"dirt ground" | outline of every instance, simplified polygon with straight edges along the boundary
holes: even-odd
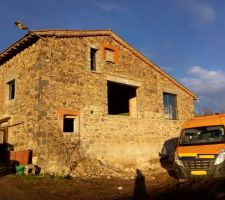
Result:
[[[165,186],[170,182],[175,182],[165,173],[159,177],[154,175],[153,176],[146,178],[140,171],[136,178],[132,180],[116,178],[103,178],[83,179],[67,178],[34,176],[30,176],[8,175],[0,177],[0,200],[28,200],[32,199],[36,200],[45,199],[51,200],[52,199],[57,200],[62,199],[67,200],[85,199],[83,200],[118,199],[145,199],[151,197],[151,191],[157,191],[160,187]]]
[[[146,174],[137,170],[137,175],[132,180],[116,178],[100,178],[86,179],[64,178],[54,177],[48,176],[44,177],[40,176],[31,176],[5,175],[0,177],[0,200],[52,200],[95,200],[105,200],[109,199],[120,200],[137,200],[166,199],[221,199],[225,199],[225,180],[220,180],[212,181],[208,180],[188,181],[180,183],[174,178],[168,175],[168,172],[150,175],[143,175]]]

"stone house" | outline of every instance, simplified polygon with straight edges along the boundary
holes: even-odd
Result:
[[[194,115],[194,101],[197,96],[170,76],[110,30],[88,30],[84,31],[68,30],[43,30],[29,32],[22,38],[0,54],[0,125],[1,141],[13,145],[15,151],[31,149],[33,153],[33,163],[39,166],[43,172],[55,173],[60,175],[71,174],[75,176],[85,174],[89,170],[101,175],[94,166],[96,162],[114,169],[125,170],[148,169],[152,160],[157,159],[165,141],[178,135],[181,123]]]

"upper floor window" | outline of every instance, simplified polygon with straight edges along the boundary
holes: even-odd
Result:
[[[119,115],[135,117],[137,116],[137,97],[136,93],[137,87],[132,86],[114,82],[108,81],[107,86],[108,107],[108,114],[111,115]]]
[[[102,46],[102,56],[103,60],[107,61],[105,62],[118,63],[119,55],[119,49],[117,47],[113,46],[112,45],[107,43],[103,43]]]
[[[164,111],[164,115],[166,119],[177,119],[177,106],[176,95],[168,93],[163,93],[163,97]]]
[[[92,71],[96,71],[96,57],[97,49],[91,48],[90,51],[90,68]]]
[[[107,49],[106,47],[105,52],[105,59],[107,62],[111,62],[114,63],[115,62],[114,59],[114,55],[115,51],[111,49]]]
[[[12,80],[7,83],[8,87],[8,100],[11,100],[15,98],[15,79]]]

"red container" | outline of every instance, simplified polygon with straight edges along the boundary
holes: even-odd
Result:
[[[23,165],[27,165],[29,162],[30,154],[30,150],[26,150],[22,151],[10,151],[10,160],[18,162],[18,164]]]

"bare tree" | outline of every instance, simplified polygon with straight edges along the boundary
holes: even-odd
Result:
[[[225,114],[225,109],[221,109],[220,112],[221,114]]]
[[[215,114],[215,112],[214,112],[209,108],[204,108],[202,112],[202,116],[206,116]]]

